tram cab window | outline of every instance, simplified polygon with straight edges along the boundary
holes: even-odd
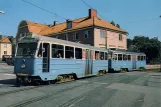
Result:
[[[52,45],[52,58],[64,58],[64,46],[63,45],[53,44]]]
[[[145,60],[144,59],[144,56],[141,56],[141,61]]]
[[[78,59],[82,59],[82,49],[80,48],[75,48],[75,58]]]
[[[105,60],[108,60],[108,53],[105,52]]]
[[[122,54],[118,54],[118,60],[122,60],[123,58],[122,59]]]
[[[95,59],[98,60],[99,60],[99,51],[95,51]]]
[[[40,57],[42,57],[42,42],[39,47],[38,54],[37,56]]]
[[[128,56],[127,55],[123,55],[123,60],[127,60],[128,58]]]
[[[100,52],[100,60],[104,60],[104,52]]]
[[[65,47],[65,58],[69,58],[73,59],[74,57],[74,47],[66,46]]]
[[[128,60],[131,60],[131,55],[128,55]]]

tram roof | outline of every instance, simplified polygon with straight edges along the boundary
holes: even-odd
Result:
[[[89,49],[103,51],[109,51],[109,49],[105,49],[91,46],[79,43],[77,43],[69,41],[59,39],[55,38],[48,37],[42,36],[36,34],[35,33],[32,37],[36,39],[41,40],[45,42],[59,43],[60,44],[67,45],[80,48],[84,48]]]
[[[116,53],[120,54],[118,53],[123,54],[132,54],[141,55],[145,55],[145,53],[137,52],[124,51],[122,51],[110,50],[111,51],[114,53]]]

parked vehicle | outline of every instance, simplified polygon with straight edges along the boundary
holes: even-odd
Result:
[[[6,59],[10,57],[10,55],[3,55],[2,57],[2,61],[6,61]]]
[[[10,56],[10,57],[6,59],[6,63],[9,65],[14,65],[14,57]]]

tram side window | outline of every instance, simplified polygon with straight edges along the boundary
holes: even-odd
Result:
[[[66,46],[65,47],[65,58],[74,58],[74,47]]]
[[[123,60],[127,60],[128,58],[128,56],[127,55],[123,55]]]
[[[112,59],[112,54],[110,53],[108,53],[108,59]]]
[[[117,60],[117,54],[114,54],[113,56],[113,60]]]
[[[62,45],[52,44],[52,58],[64,58],[64,46]]]
[[[100,52],[100,59],[103,60],[104,60],[104,52]]]
[[[98,60],[99,60],[99,51],[95,51],[95,59]]]
[[[122,59],[122,54],[118,54],[118,60],[122,60],[123,58]]]
[[[131,55],[128,55],[128,60],[131,60]]]
[[[108,60],[108,53],[105,52],[105,60]]]
[[[144,56],[144,60],[146,60],[146,56]]]
[[[82,59],[82,49],[80,48],[75,48],[75,58],[78,59]]]
[[[42,57],[42,42],[39,47],[38,53],[38,57]]]
[[[141,59],[141,56],[138,56],[138,61],[142,60]]]

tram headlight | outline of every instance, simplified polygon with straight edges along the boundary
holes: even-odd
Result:
[[[23,70],[25,68],[25,64],[22,64],[21,67]]]

